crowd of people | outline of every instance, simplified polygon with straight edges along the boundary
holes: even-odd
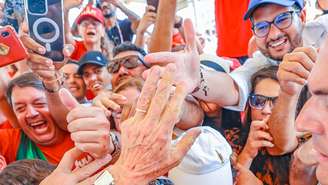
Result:
[[[316,7],[323,12],[313,20],[307,21],[306,0],[215,0],[218,44],[217,53],[207,53],[204,40],[195,28],[190,18],[177,15],[177,0],[158,0],[158,8],[148,4],[142,17],[136,14],[121,0],[91,0],[83,7],[83,0],[63,0],[64,61],[55,61],[45,56],[47,48],[30,36],[26,20],[23,0],[6,0],[1,6],[1,26],[13,26],[28,54],[27,58],[22,61],[0,68],[0,185],[50,185],[54,184],[109,185],[178,185],[195,184],[216,185],[328,185],[328,81],[326,77],[328,49],[328,0],[316,0]],[[79,7],[82,11],[73,23],[69,22],[69,10]],[[127,17],[122,20],[117,17],[117,11],[123,12]]]

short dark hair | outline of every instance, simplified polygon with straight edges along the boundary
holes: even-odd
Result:
[[[113,55],[114,57],[120,53],[122,52],[129,51],[134,51],[139,52],[142,56],[146,56],[147,54],[144,49],[141,48],[130,42],[124,42],[119,45],[115,47],[114,47],[113,51]]]
[[[14,162],[7,166],[0,174],[0,185],[33,185],[40,184],[43,179],[44,179],[51,174],[51,173],[55,168],[56,167],[45,161],[37,159],[35,160],[22,160]]]
[[[12,106],[12,98],[11,100],[12,92],[15,86],[22,88],[25,87],[32,87],[37,89],[43,91],[45,90],[41,80],[36,74],[29,72],[21,75],[16,78],[13,79],[8,85],[7,91],[6,93],[9,104]]]

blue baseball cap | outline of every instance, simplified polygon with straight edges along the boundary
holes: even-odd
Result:
[[[90,51],[83,55],[82,57],[79,61],[78,74],[82,75],[83,74],[83,70],[84,68],[87,64],[91,64],[96,65],[102,67],[106,66],[108,62],[107,58],[100,52],[96,51]]]
[[[290,7],[294,5],[295,4],[301,8],[302,10],[304,6],[304,1],[302,0],[251,0],[249,4],[248,9],[244,17],[244,21],[245,20],[249,19],[255,10],[255,9],[264,4],[274,4],[286,7]]]

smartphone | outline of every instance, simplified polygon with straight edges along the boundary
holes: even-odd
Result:
[[[42,45],[46,48],[46,52],[45,56],[52,59],[55,62],[63,62],[64,58],[63,51],[65,41],[64,40],[64,23],[63,16],[64,18],[63,4],[63,0],[25,0],[26,17],[27,19],[29,29],[29,33],[32,39],[33,39]]]
[[[18,37],[16,32],[14,28],[11,26],[0,27],[0,67],[2,67],[25,59],[28,57],[27,51]]]
[[[147,0],[147,4],[152,6],[155,7],[155,11],[156,13],[158,8],[159,2],[159,0]]]

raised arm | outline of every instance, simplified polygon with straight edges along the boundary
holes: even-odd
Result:
[[[151,39],[149,46],[149,52],[151,53],[156,52],[167,51],[171,51],[172,40],[174,21],[175,23],[175,17],[177,2],[177,0],[159,0],[159,3],[157,15],[157,19],[155,25],[154,30],[152,34]]]
[[[136,38],[135,45],[141,48],[144,48],[145,40],[145,35],[147,31],[147,28],[151,25],[155,23],[156,19],[156,13],[152,11],[155,9],[155,8],[151,6],[147,6],[146,9],[146,11],[139,23],[139,24],[136,30]]]
[[[69,21],[69,12],[72,8],[80,6],[82,4],[83,0],[65,0],[64,3],[64,24],[65,38],[66,44],[74,44],[75,42],[73,36],[71,32],[71,27]]]
[[[278,72],[278,77],[280,84],[281,88],[281,92],[278,99],[268,123],[269,129],[270,127],[270,132],[273,138],[274,147],[268,149],[269,154],[274,155],[280,155],[284,154],[289,153],[295,150],[298,144],[295,126],[296,112],[297,106],[302,89],[306,83],[308,77],[313,66],[317,56],[316,51],[312,48],[296,48],[294,52],[285,55],[282,63],[280,64]]]

